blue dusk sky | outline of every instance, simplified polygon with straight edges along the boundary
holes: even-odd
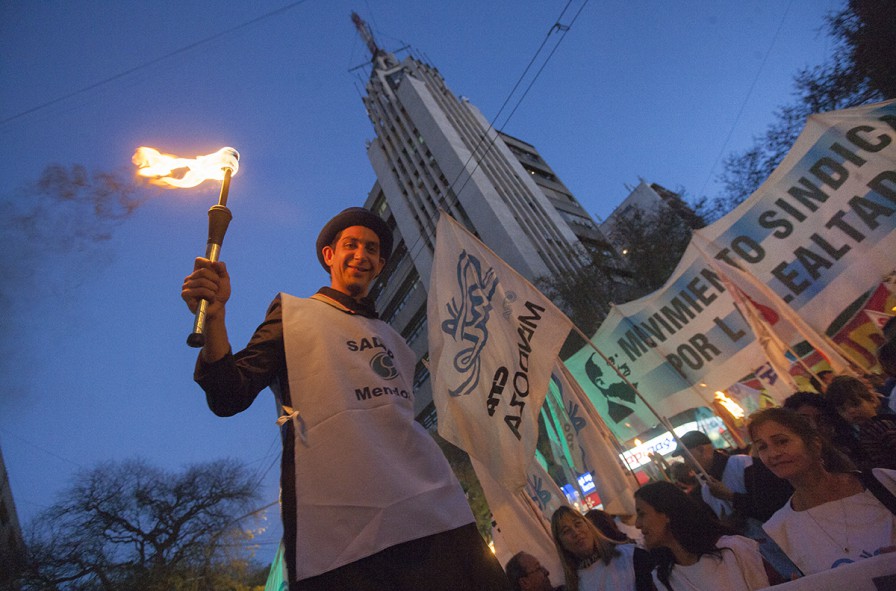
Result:
[[[822,63],[834,49],[822,17],[842,4],[834,0],[638,1],[596,2],[549,0],[493,1],[260,1],[6,0],[0,4],[0,151],[2,374],[0,441],[20,520],[25,523],[51,504],[75,473],[104,461],[137,457],[169,470],[230,456],[246,462],[263,484],[260,506],[276,501],[279,451],[273,398],[266,390],[246,413],[225,420],[212,415],[192,377],[196,351],[184,345],[193,320],[179,296],[182,279],[205,249],[207,210],[217,200],[217,182],[191,190],[140,190],[131,209],[101,200],[98,208],[73,199],[49,199],[34,188],[49,165],[132,178],[134,148],[145,145],[188,158],[233,146],[242,154],[228,204],[234,216],[222,252],[234,282],[227,318],[234,347],[243,346],[278,290],[305,296],[327,282],[312,250],[319,228],[339,209],[362,204],[375,180],[364,146],[374,135],[362,103],[369,54],[349,18],[354,9],[368,22],[380,46],[391,51],[408,46],[438,68],[455,94],[469,98],[496,127],[534,145],[591,215],[605,217],[642,178],[691,195],[716,195],[723,155],[746,148],[774,119],[775,108],[792,101],[792,76],[801,68]],[[260,561],[272,558],[280,532],[276,509],[271,509],[258,552]],[[533,67],[512,96],[511,92],[535,55]]]

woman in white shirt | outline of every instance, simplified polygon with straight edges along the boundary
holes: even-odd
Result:
[[[645,546],[652,551],[656,566],[653,576],[657,588],[679,591],[751,591],[770,586],[766,566],[759,551],[758,543],[748,538],[736,535],[671,482],[660,481],[645,485],[635,492],[636,512],[636,524],[642,533]]]
[[[617,543],[602,535],[591,521],[570,506],[562,506],[553,513],[551,522],[553,539],[563,566],[567,591],[647,591],[653,589],[650,573],[652,566],[649,554],[643,549],[629,543]]]
[[[849,471],[851,467],[843,457],[832,451],[829,445],[804,417],[784,408],[771,408],[752,414],[748,427],[754,451],[774,474],[789,481],[795,489],[791,499],[764,524],[763,528],[806,575],[822,571],[892,550],[896,542],[896,517],[863,482],[859,473]],[[896,471],[875,469],[874,475],[886,480],[896,479]],[[893,495],[877,481],[867,481],[882,495]]]

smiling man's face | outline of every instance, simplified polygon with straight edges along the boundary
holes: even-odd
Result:
[[[330,267],[332,288],[357,299],[366,295],[374,278],[382,271],[386,260],[381,256],[379,236],[372,230],[363,226],[352,226],[343,230],[332,245],[325,246],[322,250],[325,263]]]

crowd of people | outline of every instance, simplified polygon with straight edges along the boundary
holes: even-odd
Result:
[[[225,309],[232,292],[226,264],[200,257],[182,285],[182,296],[192,312],[205,315],[204,341],[193,377],[204,391],[211,412],[228,417],[249,409],[263,389],[270,387],[280,409],[282,511],[287,578],[290,591],[349,589],[356,591],[491,590],[555,591],[547,568],[523,548],[502,569],[478,532],[464,492],[437,445],[413,417],[413,403],[405,396],[363,398],[355,393],[388,380],[395,391],[413,391],[414,354],[395,331],[378,317],[368,291],[392,254],[393,232],[383,219],[363,208],[348,208],[329,221],[317,237],[316,254],[331,283],[306,299],[279,293],[246,347],[234,354],[225,322]],[[748,426],[752,444],[748,454],[718,451],[706,434],[694,431],[681,436],[678,452],[686,461],[672,463],[666,479],[646,484],[636,491],[634,516],[615,516],[563,506],[553,513],[550,528],[567,591],[754,590],[896,549],[896,394],[896,323],[889,323],[878,360],[890,378],[879,394],[852,376],[819,376],[815,392],[797,392],[781,406],[754,413]],[[375,347],[351,347],[355,339],[381,344],[389,353],[385,361]],[[374,440],[402,445],[367,445]]]
[[[796,391],[779,407],[766,408],[750,415],[747,426],[750,442],[746,448],[732,452],[717,448],[707,434],[696,430],[681,435],[674,455],[683,457],[669,465],[664,478],[641,486],[635,493],[634,533],[624,527],[628,519],[593,509],[584,514],[572,506],[562,506],[553,515],[550,528],[563,571],[563,586],[552,587],[549,571],[533,556],[520,551],[505,566],[512,589],[524,591],[594,591],[601,590],[700,591],[705,590],[748,591],[767,587],[891,552],[896,575],[896,321],[892,320],[884,329],[885,339],[877,354],[888,379],[875,388],[863,378],[822,372],[812,381],[813,391]]]

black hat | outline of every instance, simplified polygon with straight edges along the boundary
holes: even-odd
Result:
[[[370,211],[362,207],[351,207],[344,210],[331,219],[322,229],[316,241],[317,257],[323,268],[329,273],[331,269],[326,265],[322,252],[323,247],[332,244],[337,234],[347,228],[354,226],[361,226],[369,228],[376,233],[380,241],[380,256],[384,259],[388,259],[393,245],[393,235],[391,230],[384,220]]]
[[[677,456],[684,455],[680,445],[683,444],[685,448],[690,449],[706,444],[713,444],[706,434],[700,431],[690,431],[680,436],[679,438],[681,442],[676,448],[672,455]]]

